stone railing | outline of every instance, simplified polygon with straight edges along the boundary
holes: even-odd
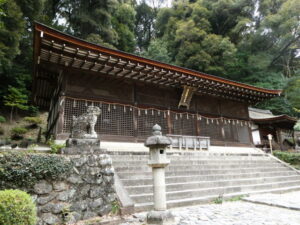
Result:
[[[192,136],[178,135],[174,135],[168,134],[167,137],[171,138],[172,142],[172,143],[170,146],[171,149],[176,148],[180,150],[202,150],[204,149],[209,150],[210,144],[210,137],[198,136]]]

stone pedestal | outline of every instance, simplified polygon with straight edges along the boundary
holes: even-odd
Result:
[[[174,224],[175,220],[173,214],[169,211],[166,210],[162,211],[152,211],[148,212],[147,217],[147,222],[148,224],[163,225],[170,225]]]
[[[62,149],[62,154],[70,155],[85,154],[103,154],[107,152],[106,149],[101,149],[100,146],[100,139],[85,139],[69,138],[66,142],[66,148]]]

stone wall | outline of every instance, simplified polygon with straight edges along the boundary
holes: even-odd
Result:
[[[45,180],[40,181],[34,185],[33,195],[37,203],[39,220],[38,225],[55,224],[71,224],[79,220],[86,219],[97,216],[101,216],[107,214],[111,211],[111,203],[116,200],[116,196],[114,188],[114,170],[112,167],[112,161],[109,155],[105,154],[105,151],[101,150],[99,141],[93,140],[86,140],[74,139],[68,140],[67,147],[64,149],[62,157],[67,157],[74,165],[71,174],[59,181]]]

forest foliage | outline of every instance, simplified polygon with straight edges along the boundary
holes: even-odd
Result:
[[[276,114],[286,113],[290,115],[299,116],[300,104],[299,94],[300,84],[300,0],[173,0],[171,7],[163,7],[163,0],[100,0],[0,0],[0,104],[9,106],[13,104],[8,102],[9,97],[13,93],[24,99],[30,99],[31,90],[32,60],[32,35],[34,21],[38,21],[67,33],[94,43],[147,57],[153,59],[261,87],[272,89],[284,89],[284,95],[266,102],[261,103],[256,107],[269,108]]]

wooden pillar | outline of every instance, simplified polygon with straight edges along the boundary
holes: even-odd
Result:
[[[138,117],[137,113],[138,115],[138,110],[135,108],[133,108],[133,114],[132,112],[133,118],[133,130],[134,128],[133,133],[135,141],[136,142],[137,142],[138,136],[138,123],[137,118],[138,120],[137,116]]]
[[[134,131],[133,129],[134,139],[136,143],[138,140],[138,116],[140,116],[136,114],[138,114],[138,110],[135,108],[133,108],[133,127]],[[138,105],[137,98],[137,90],[135,82],[133,86],[133,91],[132,95],[134,104],[136,106]]]
[[[201,127],[200,124],[200,120],[198,120],[199,116],[197,112],[196,117],[196,132],[197,136],[200,136]]]
[[[168,132],[168,134],[172,134],[172,126],[171,113],[169,109],[167,112],[166,118],[167,117]]]
[[[248,132],[250,136],[250,144],[254,147],[255,146],[253,138],[252,129],[252,125],[251,121],[247,121],[250,123],[250,126],[246,125],[248,128]]]
[[[63,133],[64,120],[65,106],[65,96],[60,96],[58,99],[58,117],[57,124],[55,132],[55,134],[54,134],[57,139],[60,139],[60,135],[61,137]]]
[[[277,138],[277,140],[280,146],[281,151],[285,150],[283,149],[283,145],[282,134],[281,129],[278,128],[277,130],[275,127],[275,131]]]

